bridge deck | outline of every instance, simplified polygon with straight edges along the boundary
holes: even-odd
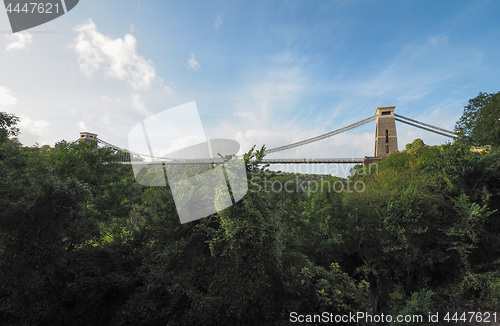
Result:
[[[364,158],[305,158],[301,159],[263,159],[261,164],[350,164],[363,163]],[[119,163],[127,165],[133,164],[136,165],[159,165],[163,164],[167,165],[198,164],[218,164],[223,163],[223,159],[217,158],[215,159],[197,159],[183,160],[161,161],[136,161],[132,162],[128,161]]]

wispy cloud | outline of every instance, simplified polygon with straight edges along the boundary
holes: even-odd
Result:
[[[297,113],[293,111],[307,86],[306,78],[302,70],[298,67],[275,67],[263,67],[252,72],[252,76],[246,78],[251,81],[235,93],[235,101],[231,105],[234,111],[224,119],[220,119],[216,124],[206,126],[207,134],[211,137],[231,138],[237,140],[241,146],[241,152],[246,152],[254,145],[260,146],[264,144],[269,147],[287,144],[306,138],[312,135],[311,131],[306,128],[302,129],[295,124],[296,120],[293,116]]]
[[[89,130],[85,122],[81,120],[79,121],[78,122],[78,127],[80,131],[87,131]]]
[[[156,78],[155,68],[151,60],[145,58],[137,53],[137,41],[135,37],[130,34],[126,34],[123,39],[119,38],[113,39],[105,35],[98,31],[96,26],[92,20],[88,20],[73,30],[78,34],[74,41],[72,46],[77,54],[81,72],[90,77],[96,72],[103,68],[107,77],[125,81],[131,85],[136,90],[151,88],[150,87]]]
[[[15,33],[11,35],[6,36],[7,40],[6,50],[10,51],[13,50],[22,50],[27,48],[31,44],[33,40],[33,35],[25,31],[21,32]]]
[[[214,25],[214,28],[217,29],[223,24],[223,19],[222,21],[223,15],[224,14],[221,14],[217,15]]]
[[[448,44],[449,37],[444,35],[441,35],[437,36],[433,36],[429,37],[429,40],[430,44],[437,46],[437,45],[442,46],[447,46]]]
[[[0,108],[5,109],[14,105],[17,103],[17,99],[12,91],[7,88],[3,86],[0,86]]]
[[[472,48],[460,46],[448,46],[448,36],[429,36],[422,41],[409,43],[401,47],[400,51],[389,55],[388,60],[383,64],[378,62],[376,66],[367,66],[359,73],[352,76],[343,76],[331,83],[319,87],[326,89],[329,88],[331,92],[347,97],[362,99],[372,102],[376,105],[385,105],[376,101],[393,101],[389,105],[412,104],[435,92],[435,88],[456,80],[458,76],[476,69],[481,65],[482,53]]]
[[[14,93],[10,90],[4,86],[0,86],[0,111],[12,112],[20,119],[18,126],[20,129],[22,135],[30,139],[36,139],[44,141],[44,137],[46,137],[49,130],[50,124],[48,121],[40,119],[41,120],[36,120],[25,114],[22,114],[18,112],[13,112],[13,109],[17,104],[18,100]]]
[[[169,85],[165,85],[163,89],[163,92],[169,96],[172,96],[175,92],[173,88]]]
[[[192,52],[189,60],[188,58],[188,67],[193,70],[197,71],[198,70],[202,67],[196,59],[193,53]]]
[[[152,114],[146,107],[140,95],[138,94],[132,94],[130,98],[131,102],[131,106],[133,110],[144,115],[145,116],[149,116]]]
[[[45,136],[49,129],[50,123],[44,120],[35,120],[26,115],[20,113],[19,117],[20,119],[19,126],[23,133],[24,132],[28,132],[33,134],[37,136]]]
[[[279,68],[268,71],[262,80],[258,80],[244,89],[243,101],[237,104],[237,110],[234,115],[244,119],[256,121],[266,122],[284,109],[294,106],[296,100],[300,98],[302,92],[306,86],[302,72],[297,68]]]

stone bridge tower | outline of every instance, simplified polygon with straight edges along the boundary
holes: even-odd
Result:
[[[90,142],[95,141],[99,138],[97,138],[98,134],[87,132],[80,132],[80,136],[79,141],[82,142]],[[93,150],[93,151],[97,151],[98,147],[96,142],[96,144]]]
[[[376,110],[377,119],[376,122],[375,145],[375,157],[387,157],[398,150],[397,137],[395,118],[394,114],[395,106],[391,106],[389,107],[378,107]]]
[[[88,142],[97,140],[97,138],[98,134],[87,132],[80,132],[80,136],[79,140],[82,141],[86,141]]]

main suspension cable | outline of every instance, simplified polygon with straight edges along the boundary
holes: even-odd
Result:
[[[457,138],[457,136],[453,134],[449,134],[439,131],[429,128],[419,125],[409,122],[399,118],[395,118],[395,120],[412,126],[425,130],[431,132],[444,136],[452,138]]]
[[[263,153],[269,154],[301,146],[331,137],[338,134],[345,132],[358,127],[374,120],[377,118],[377,114],[367,118],[350,125],[344,127],[315,137],[298,142],[287,145],[282,146],[267,150]]]
[[[394,114],[395,116],[396,117],[407,120],[414,123],[418,124],[444,132],[455,136],[452,137],[456,137],[455,133],[452,131],[435,126],[418,121],[407,117],[396,114]],[[399,120],[397,120],[401,122],[403,121]],[[429,129],[424,129],[427,130]]]

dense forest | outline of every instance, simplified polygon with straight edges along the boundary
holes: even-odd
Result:
[[[272,171],[262,164],[263,148],[245,154],[249,193],[233,206],[201,220],[180,224],[169,187],[145,187],[135,182],[131,167],[116,163],[115,153],[105,148],[95,150],[96,144],[59,142],[52,148],[22,146],[16,139],[18,117],[0,112],[0,325],[288,325],[292,314],[345,314],[362,311],[373,314],[405,315],[452,311],[500,311],[500,94],[481,94],[470,101],[456,127],[460,139],[440,146],[427,146],[418,138],[404,149],[369,167],[355,166],[346,180],[332,176],[302,175]],[[289,184],[287,191],[263,191],[265,184]],[[332,190],[332,185],[342,185],[343,191]],[[364,186],[353,190],[355,184]]]

